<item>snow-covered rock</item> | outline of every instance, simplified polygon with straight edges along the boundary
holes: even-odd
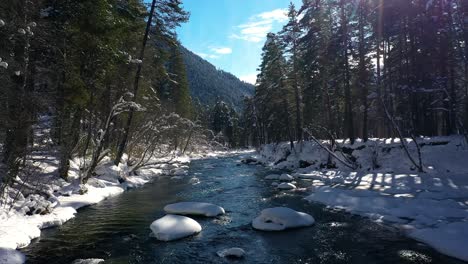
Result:
[[[292,176],[288,174],[282,174],[279,178],[280,181],[292,181],[294,179],[293,176]]]
[[[175,168],[171,170],[170,173],[171,175],[178,176],[187,175],[187,171],[185,169],[179,168]]]
[[[0,248],[0,264],[21,264],[25,262],[26,260],[26,258],[24,254],[19,251],[12,249],[4,248]]]
[[[0,27],[1,27],[5,26],[6,22],[5,24],[4,20],[0,19]]]
[[[278,182],[273,182],[272,181],[271,186],[277,187],[279,184]]]
[[[167,213],[173,214],[190,215],[201,215],[209,217],[214,217],[220,215],[225,214],[225,210],[221,207],[210,203],[196,202],[179,202],[181,203],[170,204],[165,206],[164,209]]]
[[[280,176],[281,175],[275,174],[272,174],[268,175],[263,179],[268,180],[278,180]]]
[[[199,178],[195,177],[192,177],[189,181],[189,183],[195,185],[200,183],[200,182]]]
[[[280,189],[285,190],[289,190],[296,189],[296,186],[294,184],[290,183],[282,183],[278,185],[277,188]]]
[[[292,209],[284,207],[276,207],[262,210],[261,214],[252,221],[252,227],[259,230],[268,231],[279,231],[284,230],[290,228],[294,228],[310,226],[314,224],[315,220],[311,215],[302,212],[298,212]]]
[[[185,216],[175,215],[169,214],[153,222],[150,227],[154,235],[158,240],[167,241],[175,240],[190,236],[201,232],[202,228],[198,222],[190,218]]]
[[[93,258],[89,259],[78,259],[72,262],[71,264],[99,264],[104,262],[106,260],[102,259]]]
[[[222,250],[217,252],[217,255],[220,257],[232,257],[241,258],[245,255],[245,251],[241,248],[233,247],[235,248],[230,248]]]

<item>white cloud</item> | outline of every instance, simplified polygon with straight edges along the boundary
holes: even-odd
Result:
[[[239,79],[243,81],[251,84],[255,84],[256,83],[257,75],[255,72],[254,74],[250,74],[242,76],[241,75]]]
[[[232,53],[232,49],[228,47],[215,47],[210,49],[217,54],[221,54],[225,55],[226,54],[230,54]]]
[[[202,58],[205,59],[218,59],[220,56],[219,55],[211,54],[197,52],[196,54]]]
[[[264,12],[257,15],[259,17],[266,20],[269,19],[281,22],[283,22],[287,21],[287,9],[276,9],[268,12]]]
[[[271,11],[261,13],[250,17],[249,22],[242,24],[236,27],[239,29],[238,33],[232,34],[229,38],[239,39],[251,42],[260,42],[264,40],[266,36],[266,34],[272,30],[274,25],[287,21],[287,9],[276,9]]]

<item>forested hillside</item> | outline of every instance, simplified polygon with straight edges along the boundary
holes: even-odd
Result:
[[[261,144],[274,141],[303,139],[304,128],[312,135],[322,138],[350,138],[352,143],[357,138],[405,136],[467,134],[468,117],[468,1],[409,1],[405,0],[383,1],[360,0],[356,1],[315,1],[307,0],[299,7],[289,6],[289,21],[280,32],[269,34],[263,49],[263,61],[260,66],[261,72],[258,76],[255,97],[249,102],[246,120],[250,120],[250,136]]]
[[[244,97],[253,95],[254,88],[253,85],[246,83],[240,80],[235,76],[227,72],[218,69],[207,61],[183,47],[181,47],[182,54],[187,67],[187,73],[191,94],[193,99],[198,100],[204,105],[214,105],[219,98],[232,106],[238,111],[242,110]]]

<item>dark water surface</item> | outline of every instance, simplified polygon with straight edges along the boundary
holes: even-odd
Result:
[[[424,245],[404,237],[395,230],[376,224],[357,216],[331,211],[319,204],[311,204],[301,199],[301,194],[276,191],[263,177],[272,172],[260,166],[244,165],[237,166],[240,156],[224,158],[193,161],[190,166],[189,176],[184,180],[176,181],[163,177],[140,189],[133,190],[90,207],[81,209],[77,217],[60,227],[43,230],[41,237],[22,251],[28,256],[28,263],[69,263],[78,258],[103,258],[108,263],[297,263],[457,263],[463,263],[438,253]],[[166,204],[179,201],[197,201],[214,203],[224,207],[227,212],[225,216],[213,219],[194,217],[204,227],[201,233],[193,237],[171,242],[161,242],[149,237],[150,232],[149,225],[155,220],[164,215],[163,208]],[[277,206],[284,206],[313,215],[317,222],[313,227],[280,232],[262,232],[253,230],[250,224],[252,219],[257,216],[262,209]],[[216,256],[217,251],[229,247],[241,247],[246,250],[246,257],[242,260],[227,260]],[[199,177],[201,183],[193,186],[187,182],[193,176]],[[298,184],[306,186],[306,181]]]

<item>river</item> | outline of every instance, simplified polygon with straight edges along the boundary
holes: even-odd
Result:
[[[262,177],[272,172],[261,166],[239,164],[240,156],[213,159],[196,160],[191,163],[188,177],[183,180],[172,180],[167,177],[161,177],[142,188],[132,190],[89,207],[80,209],[76,217],[60,227],[43,230],[41,237],[22,250],[27,255],[28,263],[71,263],[74,259],[95,258],[103,258],[109,263],[298,263],[463,263],[452,258],[445,256],[422,244],[404,237],[396,230],[370,221],[364,218],[328,209],[323,205],[309,203],[300,198],[305,194],[277,191]],[[225,216],[214,218],[194,217],[203,227],[202,232],[196,236],[172,242],[161,242],[149,237],[151,222],[164,215],[163,207],[167,204],[179,201],[193,201],[210,202],[224,207],[227,212]],[[263,232],[252,229],[251,222],[263,208],[284,206],[313,215],[316,220],[315,225],[311,227],[280,232]],[[240,247],[246,250],[246,257],[241,260],[222,259],[216,255],[216,251],[230,247]],[[202,183],[194,185],[188,182],[192,176],[198,177]],[[299,182],[298,186],[307,186],[308,182]]]

